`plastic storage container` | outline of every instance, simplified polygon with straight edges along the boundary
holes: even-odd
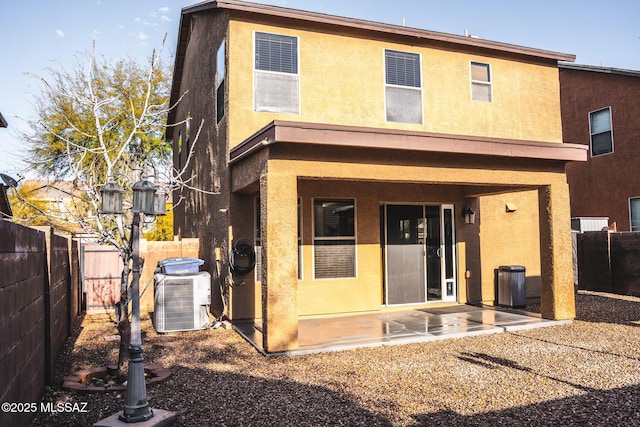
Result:
[[[498,305],[508,306],[514,308],[524,308],[526,305],[526,291],[525,287],[526,277],[526,269],[524,266],[514,265],[509,266],[500,266],[498,270]]]
[[[167,275],[179,275],[194,274],[199,272],[199,267],[205,263],[202,259],[194,258],[169,258],[157,262],[161,272]]]

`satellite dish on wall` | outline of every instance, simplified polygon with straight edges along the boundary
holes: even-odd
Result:
[[[5,186],[10,187],[16,188],[18,184],[18,181],[15,179],[5,174],[0,173],[0,180],[1,178],[5,185]]]

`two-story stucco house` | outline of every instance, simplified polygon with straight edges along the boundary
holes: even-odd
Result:
[[[640,158],[640,124],[638,119],[640,92],[640,71],[574,64],[560,64],[560,77],[562,116],[564,138],[589,147],[590,156],[587,162],[578,162],[568,165],[567,174],[571,197],[571,211],[573,217],[608,217],[611,227],[615,222],[617,231],[640,231],[640,176],[637,171]]]
[[[183,97],[169,117],[176,169],[183,167],[193,147],[189,165],[195,177],[189,184],[207,191],[173,195],[179,204],[174,216],[177,235],[200,238],[200,255],[216,279],[229,319],[261,321],[263,328],[263,347],[268,353],[297,349],[300,318],[338,316],[472,302],[494,304],[496,300],[496,269],[503,265],[525,265],[528,296],[540,296],[542,316],[552,319],[572,319],[575,314],[570,232],[569,192],[565,172],[566,162],[586,160],[586,147],[563,142],[561,122],[558,61],[574,61],[573,55],[430,31],[233,0],[203,2],[182,10],[171,103]],[[229,248],[242,239],[257,248],[257,269],[250,273],[229,269]]]

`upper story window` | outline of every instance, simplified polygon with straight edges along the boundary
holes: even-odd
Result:
[[[474,62],[470,62],[471,88],[471,96],[473,101],[487,102],[492,103],[492,93],[491,72],[489,64]]]
[[[218,48],[216,58],[216,72],[215,76],[216,96],[216,120],[218,124],[221,121],[225,113],[224,109],[225,103],[224,93],[225,70],[225,40],[223,39]]]
[[[612,123],[610,106],[602,109],[589,113],[590,125],[590,141],[591,155],[594,156],[611,153],[613,152]]]
[[[298,57],[298,38],[292,36],[255,32],[255,67],[254,90],[254,111],[295,114],[299,114],[299,80]]]
[[[410,53],[391,50],[385,50],[385,89],[386,111],[386,120],[392,122],[422,124],[423,120],[422,95],[420,55],[414,53]]]
[[[640,232],[640,197],[634,197],[629,199],[630,215],[630,226],[631,224],[630,231]]]

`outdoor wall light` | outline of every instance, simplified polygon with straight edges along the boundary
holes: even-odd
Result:
[[[467,203],[462,213],[463,213],[465,219],[465,223],[468,224],[474,224],[475,222],[475,212],[471,209],[470,202],[467,202]]]
[[[103,187],[101,191],[102,199],[102,213],[109,214],[123,214],[123,197],[124,191],[120,185],[114,182],[107,182]]]
[[[154,215],[155,210],[154,201],[157,189],[154,184],[147,180],[142,180],[135,183],[132,188],[133,192],[133,201],[132,212],[137,213],[142,213],[148,215]]]

